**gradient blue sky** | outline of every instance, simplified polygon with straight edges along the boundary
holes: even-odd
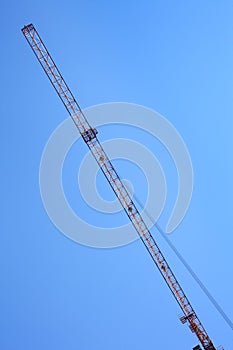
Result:
[[[104,102],[121,101],[137,103],[153,109],[165,116],[177,129],[185,141],[193,162],[195,182],[191,206],[182,224],[171,236],[171,240],[227,313],[233,319],[232,297],[233,293],[232,272],[232,200],[233,194],[232,177],[233,117],[233,1],[110,1],[22,1],[5,1],[1,6],[1,104],[2,196],[1,268],[1,305],[0,348],[4,350],[54,349],[58,350],[157,349],[191,349],[197,342],[187,327],[182,325],[178,319],[180,311],[140,241],[122,248],[105,250],[89,248],[76,244],[59,233],[50,221],[41,202],[38,181],[40,159],[45,144],[51,133],[68,115],[49,83],[20,31],[22,26],[31,22],[35,25],[79,102],[83,108]],[[231,330],[163,241],[157,236],[162,248],[216,346],[222,344],[229,350],[233,348],[233,334]],[[76,169],[70,162],[73,180]],[[134,171],[129,179],[134,183]],[[166,221],[162,216],[161,225]]]

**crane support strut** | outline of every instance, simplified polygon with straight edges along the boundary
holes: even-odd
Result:
[[[89,148],[92,154],[121,204],[132,224],[136,230],[140,238],[178,303],[184,315],[180,318],[182,323],[188,323],[191,330],[197,337],[204,350],[216,350],[201,322],[190,303],[183,290],[150,232],[134,203],[130,195],[113,166],[110,160],[104,150],[97,137],[97,130],[91,127],[61,74],[51,56],[45,46],[33,24],[22,27],[22,31],[29,44],[37,58],[67,110],[85,142]]]

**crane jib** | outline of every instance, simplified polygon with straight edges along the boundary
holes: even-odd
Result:
[[[153,237],[142,217],[135,205],[129,193],[121,180],[107,155],[97,137],[97,130],[91,127],[61,74],[52,58],[32,23],[23,27],[22,31],[29,44],[56,91],[63,103],[92,154],[108,182],[116,195],[127,215],[153,260],[183,312],[183,316],[180,319],[183,324],[187,322],[191,330],[197,337],[204,350],[217,350],[213,344],[196,313],[191,305],[184,292]],[[201,349],[199,344],[193,350]]]

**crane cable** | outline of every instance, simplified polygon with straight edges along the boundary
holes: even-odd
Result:
[[[144,212],[153,225],[158,231],[163,238],[175,254],[177,257],[185,267],[196,282],[207,297],[215,308],[219,313],[231,329],[232,331],[233,329],[233,323],[231,320],[216,300],[197,275],[188,263],[183,257],[171,241],[167,236],[167,235],[162,229],[159,225],[154,219],[153,217],[144,206],[140,200],[134,195],[135,200]]]

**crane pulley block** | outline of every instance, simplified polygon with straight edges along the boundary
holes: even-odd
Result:
[[[81,135],[86,143],[90,141],[95,138],[96,138],[96,136],[98,133],[97,129],[89,128],[91,129],[86,130],[85,132],[81,133]]]

